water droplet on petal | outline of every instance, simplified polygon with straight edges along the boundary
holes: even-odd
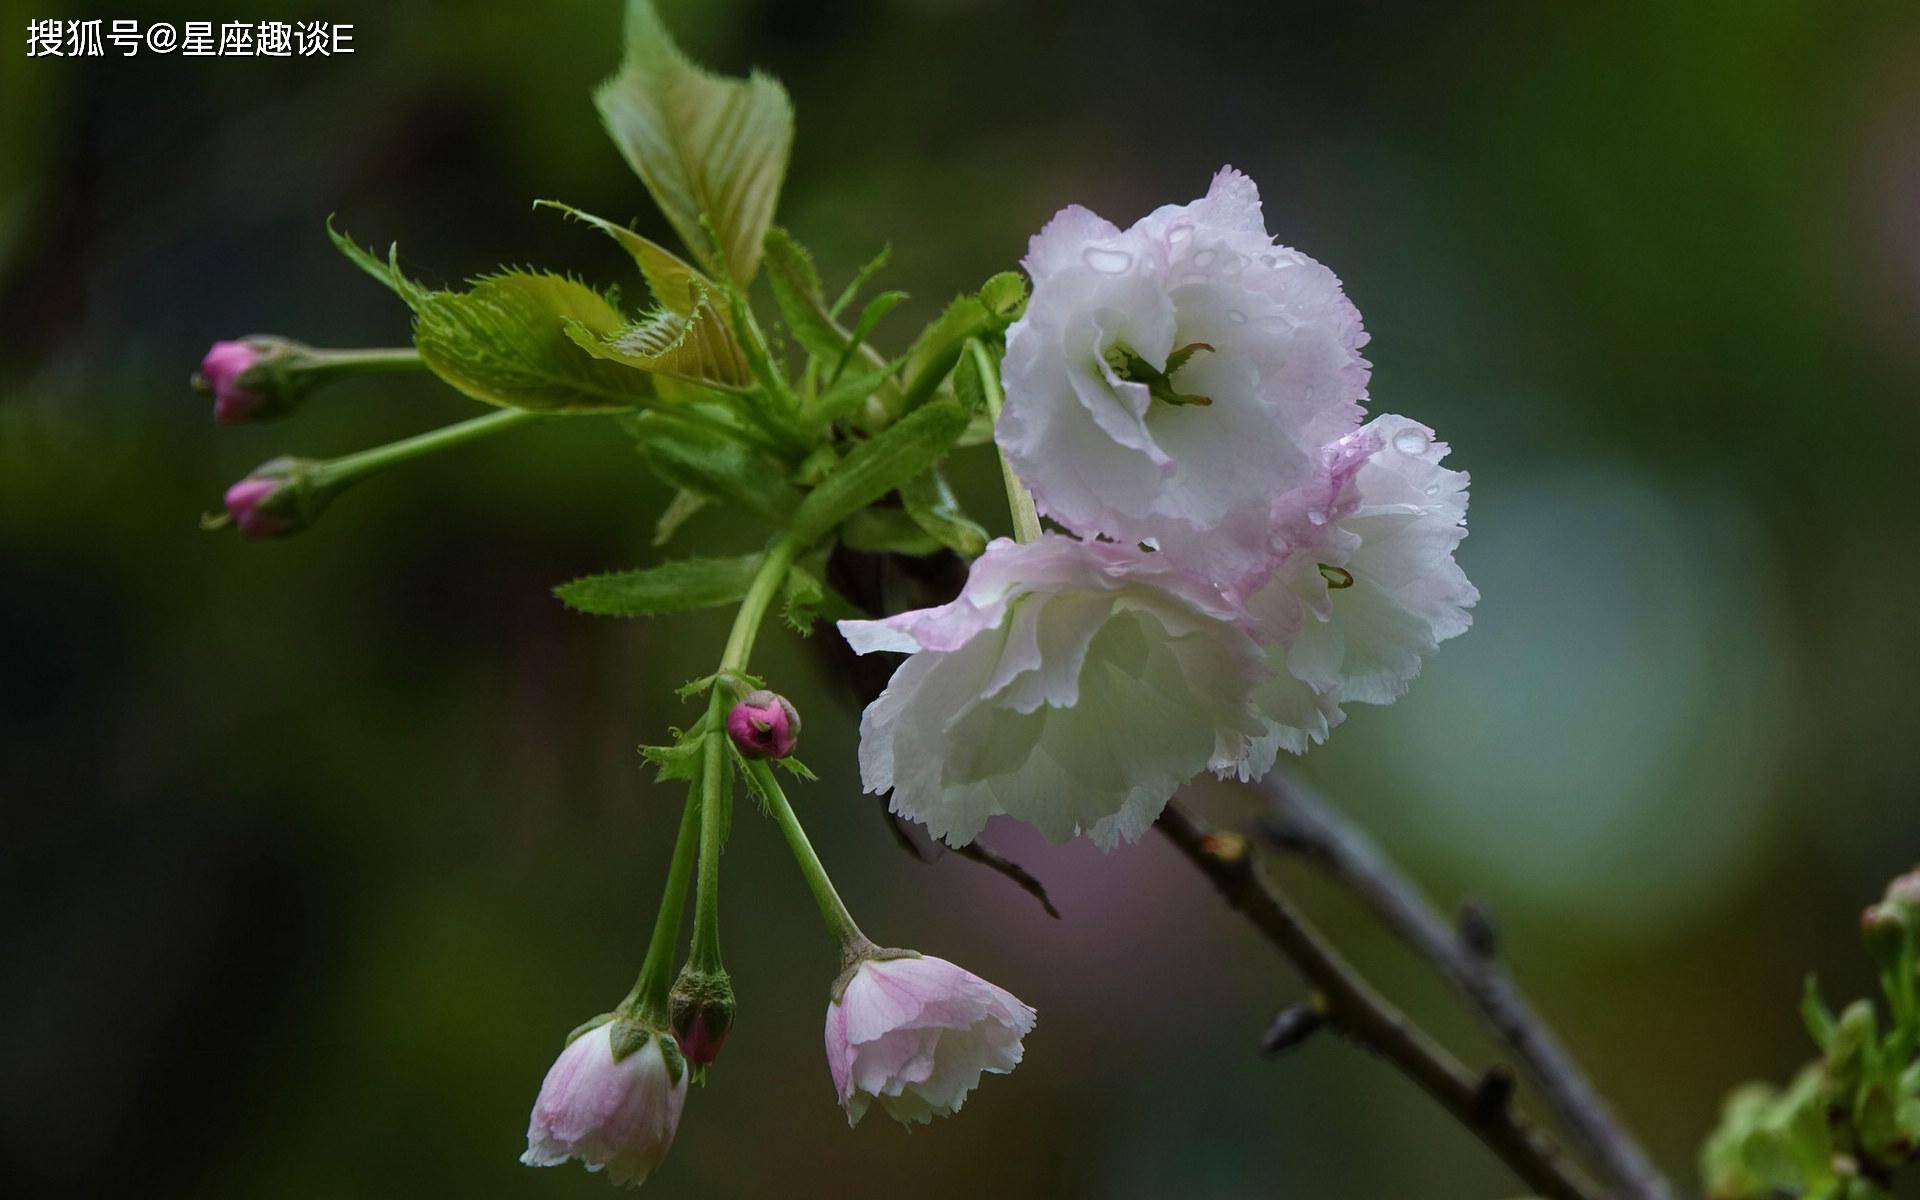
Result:
[[[1201,251],[1193,257],[1192,263],[1195,267],[1203,269],[1208,268],[1213,263],[1217,256],[1216,251],[1210,248]]]
[[[1173,225],[1168,231],[1169,242],[1176,243],[1183,241],[1191,235],[1193,227],[1186,223]]]
[[[1317,526],[1325,525],[1330,517],[1326,509],[1315,508],[1309,510],[1306,515],[1310,524]]]
[[[1118,274],[1126,271],[1133,264],[1133,256],[1126,251],[1096,247],[1088,247],[1083,256],[1085,263],[1094,270],[1108,274]]]
[[[1393,448],[1404,454],[1416,456],[1425,453],[1430,443],[1425,433],[1412,429],[1405,429],[1396,434],[1392,440]]]
[[[1243,325],[1247,323],[1248,319],[1247,315],[1243,312],[1237,309],[1231,309],[1226,312],[1226,319],[1232,324],[1239,325]]]
[[[1263,265],[1269,268],[1277,267],[1280,261],[1279,256],[1272,254],[1266,254],[1261,256],[1260,260]]]
[[[1218,266],[1219,273],[1229,276],[1236,276],[1246,267],[1246,260],[1238,254],[1228,252]]]

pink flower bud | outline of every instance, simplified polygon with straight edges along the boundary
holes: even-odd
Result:
[[[243,480],[231,486],[225,493],[224,501],[229,517],[242,535],[251,538],[273,537],[289,532],[296,524],[290,515],[266,510],[261,506],[283,486],[280,480],[255,476]]]
[[[751,692],[732,708],[726,719],[727,732],[736,747],[748,758],[783,758],[791,754],[801,730],[801,721],[793,705],[781,695],[763,689]]]
[[[736,1004],[729,980],[724,972],[716,974],[698,971],[689,964],[682,972],[669,997],[672,1028],[686,1059],[697,1068],[704,1068],[717,1060],[733,1025]]]
[[[638,1186],[658,1167],[669,1151],[680,1120],[688,1085],[688,1070],[671,1035],[616,1018],[577,1037],[565,1047],[546,1076],[531,1115],[523,1164],[550,1167],[576,1158],[591,1171],[605,1170],[615,1185]]]
[[[247,341],[220,341],[213,344],[201,361],[196,384],[213,395],[215,421],[225,424],[241,424],[251,419],[268,398],[263,393],[242,383],[243,377],[263,360],[263,354]]]
[[[857,963],[838,983],[826,1017],[825,1044],[831,1076],[850,1124],[857,1123],[875,1101],[901,1124],[921,1123],[958,1111],[984,1073],[1008,1074],[1023,1058],[1023,1037],[1034,1028],[1036,1012],[1010,993],[945,960],[893,951],[882,951]]]

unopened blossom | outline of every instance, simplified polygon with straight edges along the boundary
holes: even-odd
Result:
[[[801,721],[796,709],[785,697],[761,688],[749,693],[730,709],[725,722],[728,735],[735,746],[748,758],[784,758],[791,754],[801,730]]]
[[[577,1036],[564,1049],[546,1076],[531,1115],[523,1164],[546,1167],[577,1159],[591,1171],[605,1170],[614,1184],[637,1187],[656,1169],[667,1154],[676,1133],[688,1087],[688,1071],[672,1035],[615,1018]]]
[[[860,758],[863,783],[873,793],[892,791],[891,808],[956,846],[972,841],[994,814],[1012,814],[1057,842],[1084,833],[1105,849],[1141,837],[1176,789],[1203,770],[1265,773],[1276,751],[1248,700],[1261,672],[1260,651],[1218,592],[1157,553],[1048,534],[1028,545],[997,539],[974,564],[962,593],[953,603],[874,621],[844,621],[839,626],[856,652],[897,651],[912,654],[862,716]]]
[[[1035,1027],[1036,1011],[1004,990],[941,958],[881,950],[878,957],[865,958],[838,982],[826,1016],[825,1041],[830,1073],[850,1124],[857,1124],[876,1100],[889,1116],[905,1124],[922,1123],[957,1112],[985,1073],[1008,1074],[1023,1058],[1023,1038]]]
[[[1244,174],[1223,167],[1201,201],[1158,209],[1125,231],[1078,205],[1061,211],[1033,238],[1023,264],[1035,284],[1026,312],[1009,331],[1004,369],[1005,403],[995,438],[1042,511],[1076,533],[1130,542],[1155,541],[1163,550],[1227,583],[1256,568],[1271,504],[1314,474],[1314,451],[1359,423],[1368,377],[1361,320],[1332,271],[1294,250],[1276,244],[1265,229],[1257,188]]]
[[[686,1059],[697,1068],[704,1068],[716,1061],[731,1030],[737,1004],[726,972],[700,969],[689,963],[682,971],[669,995],[670,1021],[679,1046]]]
[[[273,537],[292,531],[297,523],[292,513],[272,510],[267,504],[285,484],[281,479],[252,476],[233,484],[224,494],[224,506],[234,525],[242,535],[251,538]]]
[[[1341,702],[1388,704],[1403,694],[1440,643],[1467,630],[1478,594],[1453,557],[1465,533],[1468,475],[1438,465],[1449,449],[1426,427],[1404,417],[1385,415],[1324,448],[1315,481],[1286,498],[1276,511],[1276,539],[1286,556],[1248,606],[1274,671],[1256,692],[1256,700],[1288,750],[1302,751],[1341,720]]]
[[[214,398],[214,420],[226,424],[246,423],[265,403],[268,397],[247,382],[248,375],[263,359],[261,350],[247,341],[215,341],[203,358],[195,383]]]

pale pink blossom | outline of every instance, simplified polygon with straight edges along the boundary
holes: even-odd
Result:
[[[613,1020],[580,1034],[565,1047],[545,1078],[531,1115],[523,1164],[546,1167],[577,1159],[590,1171],[605,1170],[613,1184],[639,1187],[667,1156],[677,1130],[688,1088],[688,1069],[671,1035]],[[615,1056],[615,1034],[631,1052]]]
[[[1274,500],[1312,478],[1315,450],[1358,424],[1368,376],[1360,318],[1331,271],[1266,234],[1257,188],[1245,175],[1224,167],[1201,201],[1160,208],[1125,231],[1077,205],[1062,211],[1032,240],[1024,265],[1035,283],[1031,302],[1009,332],[1004,371],[1006,397],[995,438],[1044,513],[1078,534],[1158,544],[1163,551],[1227,584],[1257,567],[1265,549],[1267,516]]]
[[[1254,697],[1284,747],[1300,753],[1342,719],[1342,702],[1388,704],[1402,695],[1439,644],[1467,630],[1478,593],[1455,560],[1453,552],[1464,536],[1469,476],[1439,465],[1449,449],[1428,428],[1402,416],[1384,415],[1324,448],[1316,480],[1288,496],[1275,510],[1275,538],[1284,555],[1270,579],[1248,601],[1249,614],[1273,669]]]
[[[1248,699],[1263,672],[1259,650],[1217,589],[1181,570],[1163,554],[1049,534],[1028,545],[997,539],[974,564],[961,595],[949,604],[874,621],[844,621],[839,627],[856,652],[899,651],[911,654],[861,720],[860,764],[866,790],[892,794],[891,808],[956,846],[972,841],[993,814],[1012,814],[1058,842],[1083,833],[1103,848],[1140,838],[1179,787],[1204,769],[1255,776],[1271,766],[1276,746]]]
[[[891,1117],[908,1125],[957,1112],[985,1073],[1007,1074],[1023,1059],[1023,1037],[1033,1029],[1037,1013],[1008,992],[941,958],[881,951],[881,957],[864,959],[837,985],[841,993],[829,1003],[825,1029],[826,1054],[837,1094],[851,1124],[857,1124],[876,1100]]]

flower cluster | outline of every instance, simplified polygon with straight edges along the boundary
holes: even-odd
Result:
[[[837,551],[973,559],[960,596],[938,607],[840,624],[853,648],[910,655],[861,720],[862,781],[947,842],[965,845],[998,813],[1022,818],[1057,840],[1084,834],[1105,848],[1141,837],[1177,789],[1203,771],[1249,779],[1326,736],[1347,703],[1392,701],[1441,641],[1463,631],[1476,596],[1451,556],[1464,531],[1466,476],[1439,466],[1446,450],[1423,425],[1388,415],[1363,424],[1368,372],[1359,317],[1330,271],[1268,236],[1252,181],[1226,169],[1199,202],[1161,208],[1126,230],[1070,207],[1035,236],[1024,265],[958,297],[897,356],[870,343],[900,292],[854,304],[884,255],[831,296],[809,252],[771,219],[793,134],[791,104],[776,81],[706,73],[678,52],[649,0],[629,0],[624,65],[595,96],[608,130],[689,250],[692,261],[634,231],[557,204],[630,255],[655,306],[631,313],[616,292],[545,271],[509,268],[453,289],[432,289],[334,230],[339,249],[412,311],[412,346],[329,350],[266,335],[216,343],[194,379],[223,425],[293,417],[322,386],[347,377],[425,371],[491,412],[328,460],[277,456],[244,476],[204,524],[260,540],[301,533],[351,487],[410,461],[553,420],[585,420],[626,441],[675,496],[655,527],[659,546],[703,505],[772,527],[755,554],[689,557],[573,579],[554,593],[580,613],[634,618],[737,605],[715,672],[683,688],[705,711],[644,757],[686,794],[646,955],[627,995],[568,1039],[544,1080],[527,1126],[526,1164],[579,1161],[625,1186],[642,1183],[668,1155],[691,1089],[717,1067],[738,1012],[720,949],[720,868],[740,786],[779,829],[841,955],[824,1019],[827,1075],[850,1124],[875,1106],[906,1125],[957,1112],[982,1079],[1020,1064],[1037,1013],[1010,993],[944,960],[874,943],[855,922],[804,832],[775,772],[813,778],[793,757],[803,727],[798,707],[749,672],[754,644],[774,608],[798,631],[852,602],[833,593]],[[949,454],[991,421],[1019,540],[992,540],[961,508],[941,469]],[[763,267],[781,315],[777,326],[754,317],[749,289]]]
[[[1281,748],[1298,753],[1325,739],[1349,702],[1388,703],[1402,694],[1439,643],[1466,630],[1477,594],[1452,556],[1465,531],[1467,475],[1440,466],[1447,450],[1424,425],[1390,414],[1363,423],[1368,375],[1360,317],[1329,270],[1267,234],[1255,184],[1226,167],[1198,202],[1158,209],[1125,231],[1077,206],[1061,211],[1032,241],[1024,264],[1035,288],[1025,314],[1008,330],[996,443],[1040,510],[1067,532],[993,543],[975,563],[961,597],[940,607],[839,626],[855,650],[911,654],[861,722],[863,783],[955,846],[967,843],[998,813],[1025,819],[1055,841],[1085,834],[1104,848],[1141,837],[1179,786],[1204,770],[1245,779],[1266,774]]]

